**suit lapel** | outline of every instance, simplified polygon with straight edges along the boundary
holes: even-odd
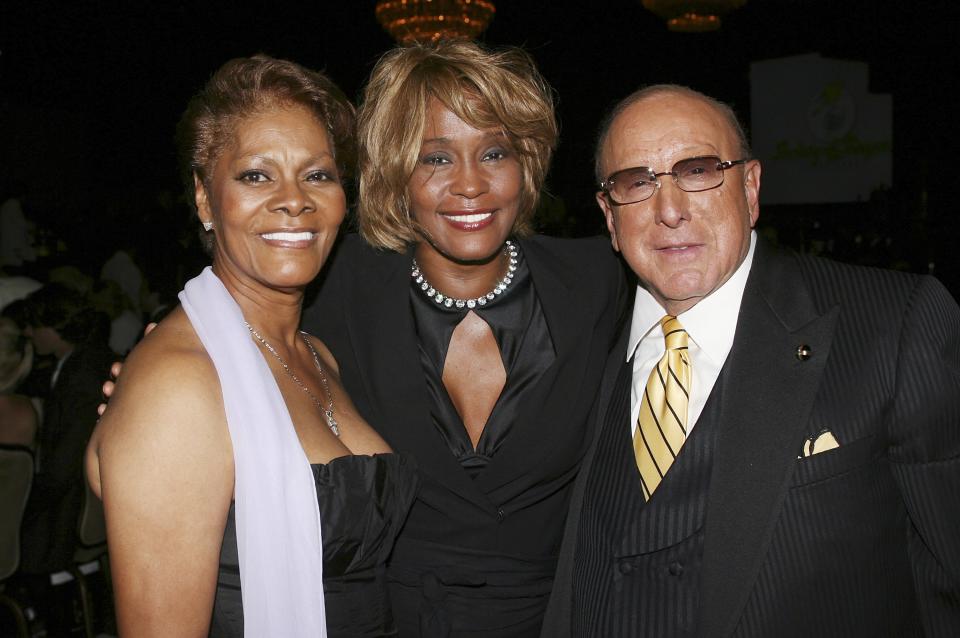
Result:
[[[732,632],[755,582],[784,499],[829,352],[838,308],[818,316],[794,259],[774,254],[760,241],[742,302],[734,343],[727,362],[717,443],[709,492],[704,557],[700,635],[725,636]],[[801,360],[795,355],[799,344],[808,345],[812,353],[808,360]]]
[[[538,243],[521,241],[520,243],[529,266],[532,280],[542,307],[549,330],[558,352],[565,348],[574,338],[581,324],[570,320],[571,309],[576,302],[574,291],[569,283],[574,280],[576,273],[572,271],[576,266],[557,259],[546,253]]]
[[[416,456],[419,469],[459,494],[479,503],[486,503],[487,499],[470,479],[434,430],[410,302],[409,270],[412,254],[376,253],[369,251],[360,266],[370,274],[364,278],[364,284],[350,291],[353,320],[349,322],[350,336],[363,377],[366,393],[381,410],[373,417],[377,422],[371,424],[381,433],[395,450]]]
[[[581,523],[581,514],[587,485],[596,456],[597,442],[603,431],[608,418],[609,408],[619,374],[625,365],[625,354],[631,325],[627,321],[621,328],[614,346],[608,355],[597,399],[588,421],[587,450],[571,495],[571,501],[558,561],[553,593],[550,598],[541,635],[564,637],[571,636],[573,570]]]
[[[616,387],[616,382],[621,370],[626,361],[626,351],[631,327],[628,321],[621,328],[620,333],[613,348],[608,356],[597,399],[597,417],[591,425],[594,429],[591,440],[595,439],[599,430],[602,426],[610,402],[612,398],[612,394]],[[622,423],[624,428],[628,428],[628,423]]]

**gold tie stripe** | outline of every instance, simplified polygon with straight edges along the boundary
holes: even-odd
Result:
[[[638,418],[638,424],[633,442],[638,468],[640,472],[645,500],[649,500],[679,452],[686,438],[687,413],[692,374],[688,353],[688,335],[675,316],[665,316],[660,322],[665,340],[665,352],[651,372],[645,387]]]

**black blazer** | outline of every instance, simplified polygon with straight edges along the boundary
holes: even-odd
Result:
[[[960,310],[945,289],[933,278],[844,265],[819,258],[781,254],[760,241],[744,294],[734,343],[723,370],[727,376],[708,495],[698,627],[700,636],[960,636]],[[542,636],[569,636],[573,595],[572,578],[584,485],[596,460],[588,453],[573,496],[555,587]],[[598,403],[601,422],[615,376],[623,364],[626,334],[610,358]],[[799,460],[804,440],[829,429],[841,447]],[[796,354],[799,345],[809,348],[809,359]]]
[[[101,386],[104,373],[116,357],[104,344],[79,344],[64,362],[56,382],[45,401],[38,448],[38,469],[25,513],[22,529],[22,554],[21,569],[27,573],[47,573],[69,568],[76,547],[79,516],[84,496],[83,458],[86,446],[97,420],[96,406],[102,399]]]
[[[528,392],[515,428],[481,475],[471,480],[434,429],[409,297],[411,255],[373,250],[354,236],[348,236],[335,254],[317,299],[304,313],[304,328],[320,337],[338,361],[342,381],[362,416],[399,452],[414,456],[422,476],[421,489],[395,551],[403,556],[408,539],[426,540],[504,556],[526,556],[546,562],[546,576],[539,585],[545,600],[561,539],[573,481],[586,447],[587,421],[613,337],[624,282],[621,268],[607,239],[563,240],[539,236],[519,241],[558,356]]]

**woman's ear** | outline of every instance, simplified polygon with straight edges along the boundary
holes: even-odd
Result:
[[[202,224],[205,230],[210,231],[213,226],[213,217],[206,188],[198,175],[194,172],[195,198],[195,203],[198,217]]]

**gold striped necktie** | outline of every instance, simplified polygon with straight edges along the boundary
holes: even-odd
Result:
[[[675,317],[667,315],[659,322],[665,337],[665,352],[651,372],[645,387],[633,442],[636,459],[641,478],[645,500],[649,500],[679,452],[686,438],[688,402],[692,378],[692,372],[688,351],[688,336],[686,331]]]

